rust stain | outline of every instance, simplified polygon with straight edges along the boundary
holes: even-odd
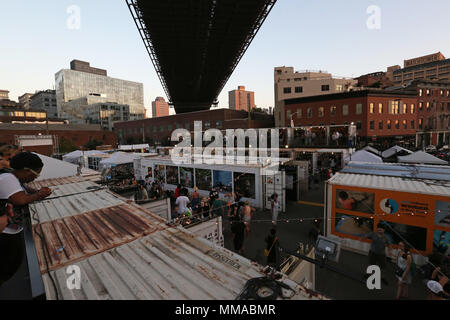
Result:
[[[154,221],[151,216],[147,218],[137,215],[137,208],[125,204],[117,206],[101,209],[69,217],[63,218],[41,223],[33,227],[38,259],[42,273],[46,273],[47,269],[45,261],[47,259],[49,266],[49,271],[53,271],[71,263],[87,258],[94,255],[141,238],[149,234],[164,229],[156,225],[160,221]],[[43,235],[45,241],[43,244],[36,231]]]

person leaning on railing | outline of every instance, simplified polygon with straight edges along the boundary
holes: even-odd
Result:
[[[14,275],[21,265],[24,253],[23,238],[23,228],[25,209],[29,204],[43,199],[49,196],[52,191],[48,188],[43,188],[38,191],[23,185],[29,183],[38,178],[43,167],[41,159],[35,154],[27,152],[22,152],[14,156],[10,161],[11,171],[4,171],[0,175],[0,202],[12,205],[13,212],[8,211],[7,216],[7,222],[0,235],[0,284],[8,280]],[[3,216],[3,224],[5,218]]]

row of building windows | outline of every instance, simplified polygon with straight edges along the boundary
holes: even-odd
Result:
[[[434,89],[419,89],[419,96],[430,96],[434,94]],[[444,96],[450,97],[450,90],[436,89],[439,93],[441,97],[446,97]]]
[[[182,124],[176,123],[175,128],[171,125],[163,126],[147,126],[145,132],[149,133],[153,131],[153,133],[163,132],[167,132],[171,133],[174,129],[179,129],[183,128]],[[127,130],[128,134],[133,134],[143,133],[144,129],[145,128],[140,128],[134,127],[136,128],[128,128]],[[210,121],[206,121],[203,123],[204,129],[208,129],[211,128],[211,123]],[[220,128],[219,129],[223,127],[223,123],[221,120],[217,120],[219,121],[216,121],[216,128]],[[190,130],[191,129],[191,125],[189,123],[185,123],[184,129]]]
[[[19,117],[37,118],[41,119],[45,119],[46,117],[46,113],[42,112],[33,112],[15,111],[0,111],[0,116]]]
[[[408,129],[408,121],[404,120],[400,123],[399,119],[394,121],[390,120],[386,120],[386,129],[390,130],[393,129],[400,129],[400,128],[405,130]],[[384,121],[379,119],[378,124],[378,129],[383,131],[384,127]],[[369,123],[369,129],[371,130],[375,130],[375,122],[376,121],[372,120]],[[410,123],[409,129],[415,129],[415,120],[411,120]],[[421,126],[421,122],[419,122],[419,126]]]
[[[324,92],[330,91],[330,85],[321,85],[321,91]],[[286,94],[291,94],[292,92],[292,88],[290,87],[284,87],[283,89],[283,93]],[[294,92],[297,93],[303,93],[303,87],[299,86],[295,86],[297,87],[294,87]],[[343,91],[343,85],[336,85],[336,91]]]
[[[435,110],[437,110],[437,102],[429,103],[431,102],[425,102],[425,103],[421,101],[420,103],[419,101],[419,111],[423,111],[425,106],[425,110],[430,111],[432,107]],[[440,110],[443,111],[445,110],[445,102],[440,102]],[[450,102],[447,102],[447,111],[450,111]]]

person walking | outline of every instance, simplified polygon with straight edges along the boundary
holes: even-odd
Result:
[[[277,225],[277,223],[279,212],[280,207],[277,194],[274,194],[273,197],[271,205],[272,217],[272,224]]]
[[[381,280],[385,285],[389,284],[383,276],[384,271],[386,264],[386,247],[390,257],[391,255],[390,241],[384,233],[384,229],[382,226],[378,225],[376,229],[377,231],[362,236],[361,238],[371,239],[372,241],[368,256],[369,260],[369,265],[377,265],[380,267],[382,274]]]
[[[396,276],[398,280],[398,285],[396,299],[408,299],[408,287],[411,283],[412,279],[411,272],[411,266],[413,262],[409,247],[403,242],[399,242],[399,251],[397,256],[396,267]]]
[[[255,210],[255,209],[250,206],[248,200],[246,200],[243,209],[243,219],[246,229],[245,227],[245,232],[247,236],[250,232],[250,225],[252,217],[252,215]]]
[[[267,264],[277,270],[278,270],[278,251],[279,241],[277,236],[276,235],[276,230],[277,229],[273,228],[270,230],[270,234],[266,237],[265,241],[266,243],[266,247],[265,254],[267,258]]]
[[[198,193],[198,188],[196,185],[192,194],[192,209],[195,214],[197,214],[200,210],[200,200],[201,202],[199,191]]]

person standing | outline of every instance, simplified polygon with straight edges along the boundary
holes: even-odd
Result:
[[[277,194],[274,194],[273,197],[271,205],[272,217],[272,224],[277,225],[277,223],[279,212],[280,207]]]
[[[185,192],[183,192],[176,200],[176,204],[178,207],[178,214],[181,215],[185,214],[188,208],[189,200],[189,198],[187,197]]]
[[[268,265],[278,270],[278,251],[279,241],[276,235],[276,229],[272,228],[269,235],[267,236],[265,240],[266,244],[267,260],[267,265]]]
[[[244,253],[243,246],[245,235],[245,225],[238,215],[233,215],[231,218],[231,227],[233,242],[234,248],[237,253],[242,254]]]
[[[43,167],[42,159],[35,154],[27,152],[22,152],[14,156],[10,161],[11,172],[0,174],[0,202],[11,204],[13,212],[9,211],[7,224],[3,228],[0,238],[0,284],[7,281],[14,276],[14,275],[21,266],[24,254],[23,234],[24,218],[26,213],[25,208],[30,204],[37,201],[42,200],[49,196],[52,191],[48,188],[43,188],[38,191],[23,185],[29,183],[38,178]]]
[[[409,247],[403,242],[399,242],[399,250],[396,263],[396,276],[398,280],[398,287],[397,292],[396,299],[402,299],[408,298],[408,287],[411,283],[412,279],[411,273],[412,257]]]
[[[194,213],[198,213],[200,210],[200,195],[198,191],[198,187],[196,185],[192,194],[192,209]]]
[[[389,256],[391,256],[391,251],[389,239],[387,237],[384,232],[384,228],[378,224],[377,231],[361,236],[364,238],[371,239],[372,241],[368,256],[369,260],[369,265],[377,265],[381,268],[382,276],[381,280],[384,284],[388,284],[386,280],[383,276],[384,271],[386,264],[386,248],[387,248]]]
[[[246,200],[243,209],[243,220],[246,228],[245,229],[245,230],[247,237],[250,231],[250,225],[252,216],[252,212],[256,210],[250,206],[248,200]]]

